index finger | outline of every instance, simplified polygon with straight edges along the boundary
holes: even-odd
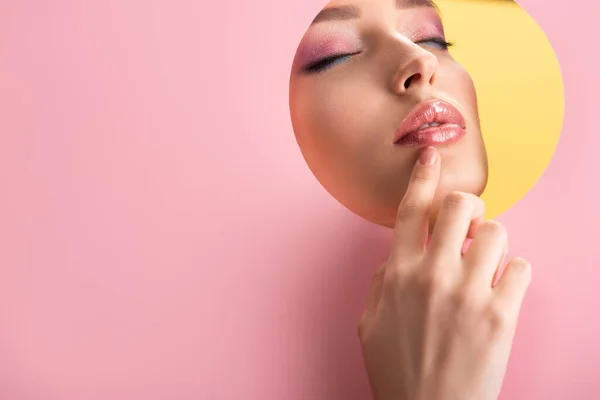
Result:
[[[421,254],[425,251],[426,242],[429,230],[430,209],[439,180],[441,162],[438,151],[433,147],[428,147],[422,151],[417,162],[414,166],[406,192],[398,208],[394,232],[394,241],[391,256],[394,259]]]
[[[443,259],[448,259],[457,258],[461,256],[463,244],[467,238],[472,238],[478,229],[478,225],[482,223],[484,216],[484,204],[480,197],[474,195],[469,193],[454,191],[446,196],[440,208],[439,214],[433,231],[429,247],[429,251]]]

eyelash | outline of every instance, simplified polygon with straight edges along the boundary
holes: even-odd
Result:
[[[308,73],[314,73],[322,71],[331,67],[337,63],[345,59],[358,54],[361,52],[356,52],[354,53],[344,54],[340,54],[326,57],[322,59],[312,63],[305,67],[305,71]],[[429,43],[427,42],[434,43],[442,48],[443,51],[447,51],[455,43],[448,42],[442,38],[431,38],[416,42],[416,44]]]
[[[451,42],[447,42],[445,39],[441,38],[430,38],[428,39],[422,40],[418,42],[417,43],[417,44],[426,43],[428,42],[435,43],[440,46],[441,46],[444,51],[449,49],[450,47],[454,45],[455,44]]]
[[[310,64],[305,68],[306,72],[311,73],[319,72],[332,66],[336,63],[342,60],[358,54],[361,52],[354,52],[356,53],[351,53],[335,55],[329,56],[317,61]]]

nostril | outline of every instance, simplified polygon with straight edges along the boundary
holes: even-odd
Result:
[[[404,88],[407,89],[409,88],[412,83],[416,82],[420,79],[421,75],[419,74],[415,74],[411,76],[404,82]]]

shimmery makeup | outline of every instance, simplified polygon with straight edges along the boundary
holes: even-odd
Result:
[[[311,38],[307,38],[301,45],[297,53],[297,63],[301,68],[328,57],[344,54],[354,53],[360,49],[360,40],[347,34],[326,33],[326,34],[315,35]]]
[[[402,34],[416,42],[425,39],[436,37],[444,38],[445,36],[443,25],[439,15],[434,11],[424,10],[414,15],[410,20],[403,23],[403,28],[401,28]]]

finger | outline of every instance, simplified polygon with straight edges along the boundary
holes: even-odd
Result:
[[[484,221],[483,218],[479,218],[473,221],[472,221],[468,232],[466,236],[466,240],[464,242],[461,250],[461,254],[463,255],[467,252],[470,245],[475,235],[475,233],[480,224]]]
[[[490,220],[479,224],[475,233],[475,236],[463,257],[464,264],[468,270],[467,273],[470,274],[470,278],[475,280],[477,285],[483,285],[491,289],[494,276],[497,272],[507,250],[508,236],[506,230],[503,225],[495,221]]]
[[[521,258],[513,258],[507,265],[498,283],[493,290],[495,301],[500,302],[499,307],[507,310],[515,315],[519,313],[523,299],[532,279],[531,265],[525,260]]]
[[[394,232],[394,242],[391,253],[391,258],[410,256],[424,251],[428,233],[429,211],[439,179],[441,161],[437,150],[431,146],[421,152],[419,159],[415,165],[405,194],[398,208]]]
[[[492,287],[494,287],[497,283],[502,275],[505,269],[506,265],[506,261],[508,254],[508,242],[507,242],[502,256],[499,264],[494,275],[492,282]]]
[[[485,222],[484,221],[483,215],[482,215],[472,220],[468,231],[466,237],[468,239],[473,239],[477,230],[481,223]]]
[[[429,251],[431,255],[444,259],[453,259],[460,258],[463,245],[469,234],[472,236],[484,217],[484,205],[482,200],[478,197],[471,194],[460,192],[453,192],[448,194],[442,203],[436,222],[429,247]]]

